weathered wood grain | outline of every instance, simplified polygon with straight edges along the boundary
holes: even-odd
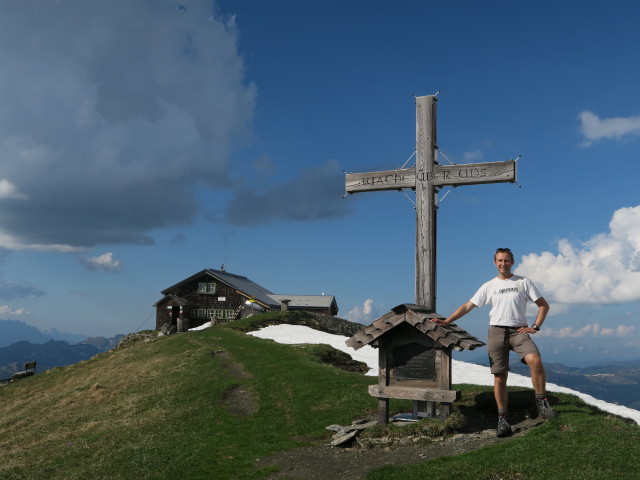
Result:
[[[436,147],[436,96],[431,96],[416,97],[416,304],[424,306],[431,311],[435,311],[436,263],[436,224],[435,191],[433,181],[428,181],[434,174]]]
[[[460,395],[460,391],[454,390],[418,389],[420,388],[390,386],[370,385],[368,389],[370,395],[379,398],[389,398],[421,401],[442,402],[448,403],[456,401]]]
[[[377,191],[411,189],[415,190],[417,181],[431,181],[436,187],[511,182],[517,181],[517,172],[515,160],[507,161],[466,164],[450,165],[435,165],[432,173],[422,173],[417,177],[415,168],[393,170],[363,173],[350,173],[346,174],[345,184],[347,193],[355,193],[371,191]]]

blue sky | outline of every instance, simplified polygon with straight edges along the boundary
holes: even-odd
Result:
[[[415,96],[438,94],[438,142],[441,152],[456,163],[503,161],[518,156],[518,183],[459,187],[444,198],[438,212],[438,312],[447,315],[495,273],[491,257],[496,247],[510,246],[516,253],[517,272],[532,277],[553,307],[539,340],[548,359],[574,354],[576,365],[595,355],[611,359],[640,355],[640,197],[637,186],[640,139],[640,70],[638,60],[640,6],[632,2],[511,2],[323,1],[98,1],[63,0],[0,3],[0,228],[0,318],[19,320],[41,328],[107,336],[155,326],[153,305],[162,290],[204,268],[220,268],[246,276],[277,293],[335,295],[343,317],[368,323],[400,303],[414,302],[415,211],[409,197],[399,192],[373,192],[344,197],[344,171],[392,170],[403,165],[415,149]],[[485,337],[488,311],[480,310],[459,322],[473,334]]]

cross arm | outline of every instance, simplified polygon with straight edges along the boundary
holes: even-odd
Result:
[[[433,172],[426,173],[422,172],[416,172],[415,168],[359,173],[348,173],[345,180],[346,192],[350,194],[367,191],[399,190],[408,188],[415,189],[417,181],[424,181],[433,182],[434,186],[451,186],[511,182],[516,182],[516,163],[513,159],[507,161],[452,165],[435,165]]]

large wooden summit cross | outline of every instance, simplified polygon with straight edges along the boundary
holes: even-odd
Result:
[[[436,200],[439,187],[516,181],[516,162],[512,160],[506,161],[442,166],[437,164],[436,157],[437,144],[436,139],[436,96],[416,97],[416,164],[415,168],[363,173],[350,173],[346,175],[346,191],[350,194],[369,191],[414,189],[416,193],[416,304],[423,306],[432,313],[436,311],[435,299],[436,283]]]

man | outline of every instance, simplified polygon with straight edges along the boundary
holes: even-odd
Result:
[[[539,415],[544,418],[553,418],[557,414],[550,406],[546,396],[546,375],[539,350],[529,335],[538,332],[542,326],[549,310],[549,306],[530,279],[510,273],[515,261],[513,255],[509,248],[498,248],[494,256],[494,262],[498,272],[497,277],[485,283],[470,300],[459,307],[447,318],[433,320],[438,324],[447,325],[467,314],[476,307],[480,307],[491,303],[488,349],[491,372],[494,376],[494,394],[498,409],[498,419],[497,436],[508,436],[513,432],[507,420],[508,410],[507,380],[509,368],[509,353],[511,349],[518,354],[522,362],[529,366]],[[525,316],[527,301],[533,301],[538,307],[535,323],[529,327]]]

